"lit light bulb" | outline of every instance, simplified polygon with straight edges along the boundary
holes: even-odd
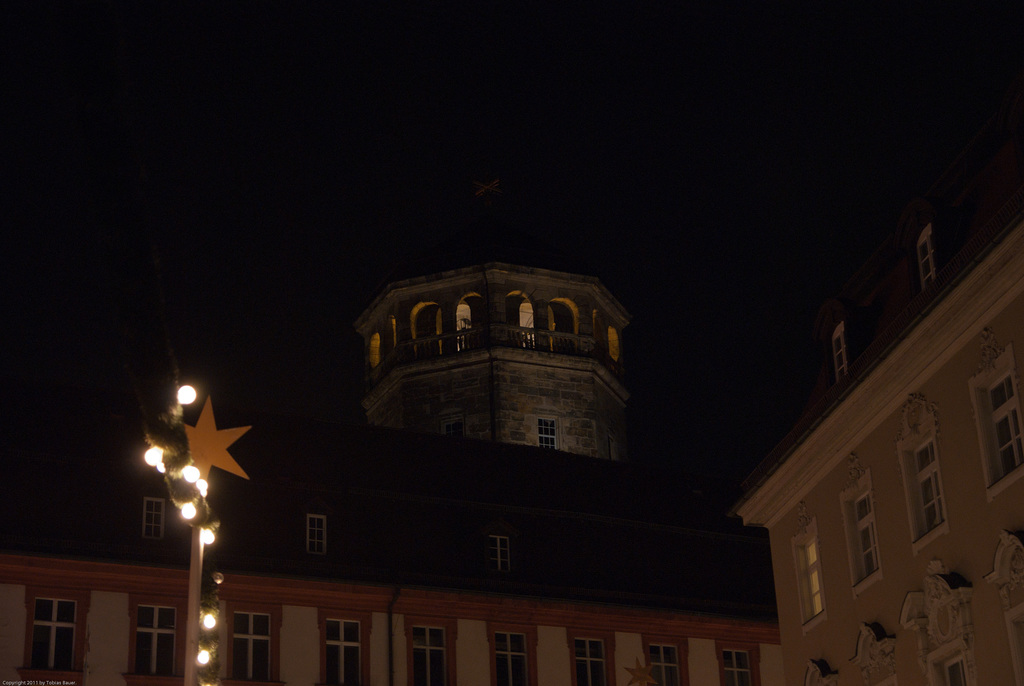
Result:
[[[162,461],[163,450],[158,447],[152,447],[144,452],[144,459],[147,464],[151,466],[158,466]]]
[[[204,479],[199,478],[196,482],[197,488],[202,496],[205,497],[207,496],[208,488],[208,482]]]
[[[166,472],[166,468],[162,461],[158,463],[157,462],[156,468],[158,472],[162,474]]]
[[[190,483],[196,483],[200,476],[200,471],[195,465],[187,465],[182,471],[183,478]]]
[[[208,529],[202,529],[200,535],[200,539],[202,543],[207,545],[212,544],[215,540],[215,536],[212,530]]]
[[[213,629],[216,625],[216,618],[213,614],[207,613],[203,618],[202,625],[207,629]]]
[[[188,405],[195,401],[197,394],[194,388],[188,385],[183,385],[178,389],[177,396],[178,402],[183,405]]]
[[[184,518],[190,520],[196,516],[197,512],[195,505],[191,503],[186,503],[181,509],[181,513]]]
[[[204,649],[199,652],[197,656],[197,662],[204,665],[209,663],[210,659],[210,655],[209,651]]]

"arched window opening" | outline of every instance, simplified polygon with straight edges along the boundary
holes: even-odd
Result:
[[[389,318],[390,334],[391,332],[390,343],[390,349],[392,350],[397,347],[397,323],[396,319],[394,315],[390,315]]]
[[[834,329],[832,337],[832,354],[836,382],[845,378],[848,372],[848,357],[844,322],[840,322]]]
[[[936,274],[935,264],[934,247],[932,237],[932,224],[929,223],[921,232],[918,238],[916,251],[920,289],[925,290],[934,282]]]
[[[381,351],[380,349],[381,339],[380,333],[376,332],[370,337],[368,349],[368,359],[371,369],[377,367],[381,360]]]
[[[411,334],[413,339],[428,337],[441,334],[442,330],[441,310],[437,303],[433,302],[421,302],[412,308],[410,317],[411,329]]]
[[[578,309],[573,301],[563,298],[556,298],[551,300],[548,306],[548,327],[550,331],[555,331],[567,333],[578,334],[579,330],[578,315]]]
[[[471,328],[472,324],[471,310],[468,304],[464,300],[459,302],[456,311],[456,331],[462,331]]]
[[[456,338],[456,347],[458,351],[480,347],[482,343],[482,333],[481,329],[484,319],[484,299],[477,293],[469,293],[460,300],[456,308],[456,330],[458,334]]]
[[[618,331],[612,326],[607,326],[607,340],[609,356],[615,361],[619,361],[621,353]]]
[[[535,335],[532,330],[534,326],[534,312],[532,304],[526,296],[520,291],[512,291],[506,295],[506,322],[509,327],[509,336],[512,343],[518,347],[535,348]]]

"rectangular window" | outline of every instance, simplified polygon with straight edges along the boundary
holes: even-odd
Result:
[[[361,683],[360,658],[360,625],[358,621],[328,619],[325,623],[326,683],[353,686],[357,686]]]
[[[508,536],[494,535],[489,536],[488,552],[489,566],[491,570],[506,571],[510,571],[510,551],[509,540]]]
[[[326,550],[326,515],[307,514],[307,552],[315,554],[325,554]]]
[[[161,498],[144,497],[143,526],[143,538],[159,539],[164,537],[164,510],[165,500]]]
[[[747,651],[737,650],[722,650],[725,680],[725,686],[752,686],[752,674],[749,654]]]
[[[1024,454],[1022,443],[1018,402],[1016,396],[1012,375],[1007,375],[989,390],[992,412],[992,421],[994,428],[996,452],[997,457],[993,476],[998,480],[1021,465]]]
[[[596,639],[582,639],[578,638],[574,640],[575,652],[576,686],[605,686],[605,661],[603,645],[603,641]]]
[[[135,674],[166,675],[174,675],[174,657],[176,608],[147,605],[139,605],[137,609],[135,668]]]
[[[649,663],[652,667],[651,674],[656,681],[658,686],[680,686],[678,655],[677,648],[671,645],[660,645],[650,644],[649,649]]]
[[[878,569],[878,559],[877,540],[875,526],[875,517],[870,492],[855,500],[854,508],[857,548],[859,556],[858,565],[859,579],[866,577]]]
[[[525,634],[497,632],[495,636],[495,670],[497,686],[527,686],[527,667],[526,638]]]
[[[916,483],[918,499],[916,504],[918,512],[918,530],[915,538],[919,538],[943,522],[945,518],[943,504],[939,468],[934,441],[929,441],[915,452]]]
[[[818,542],[815,530],[795,543],[797,573],[804,623],[823,613],[824,605],[821,568],[818,550]]]
[[[235,612],[233,630],[232,678],[241,680],[270,681],[270,614]]]
[[[445,649],[444,629],[436,627],[413,627],[413,686],[445,686],[446,682]]]
[[[443,424],[443,435],[450,437],[460,437],[464,436],[464,423],[461,418],[455,420],[445,421]]]
[[[951,661],[946,663],[943,668],[945,682],[945,686],[966,686],[967,682],[966,677],[963,658],[958,656]]]
[[[544,418],[538,418],[538,443],[540,447],[557,449],[557,430],[556,419]]]
[[[59,599],[36,598],[34,610],[31,659],[31,668],[71,671],[74,667],[74,648],[76,621],[76,601]]]

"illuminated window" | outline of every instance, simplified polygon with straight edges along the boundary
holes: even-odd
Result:
[[[557,449],[557,426],[556,419],[550,418],[538,418],[538,446],[545,448]]]
[[[575,638],[574,642],[575,652],[576,686],[605,686],[606,681],[605,670],[605,658],[603,641],[596,639]]]
[[[413,686],[445,686],[446,681],[445,634],[444,629],[439,627],[413,627]]]
[[[793,543],[797,580],[803,620],[805,624],[815,618],[823,615],[824,607],[823,582],[815,520],[811,518],[803,532],[793,539]]]
[[[76,625],[76,601],[50,598],[36,598],[34,605],[31,658],[31,668],[71,671],[74,667],[75,637]]]
[[[368,349],[368,361],[371,368],[378,366],[381,360],[381,338],[379,333],[375,332],[370,339]]]
[[[317,514],[307,514],[307,552],[315,554],[325,554],[326,550],[326,516]]]
[[[143,525],[143,537],[157,539],[163,538],[164,532],[164,514],[165,500],[161,498],[144,497]]]
[[[1024,446],[1022,442],[1022,434],[1018,377],[1012,343],[1000,348],[991,330],[986,329],[983,334],[981,370],[969,382],[976,419],[983,470],[989,499],[993,498],[1008,486],[1024,476]]]
[[[490,569],[500,571],[510,571],[510,550],[509,537],[501,535],[488,535],[488,560]]]
[[[517,633],[496,632],[494,636],[495,644],[495,673],[497,686],[527,686],[527,665],[526,638],[525,634]]]
[[[241,680],[270,681],[270,615],[261,613],[234,612],[232,651],[232,678]]]
[[[350,686],[361,684],[360,657],[360,623],[356,621],[333,619],[327,619],[324,624],[325,638],[325,676],[327,684],[342,684]]]
[[[607,329],[607,338],[609,355],[613,360],[618,361],[620,356],[620,347],[618,331],[614,327],[610,326]]]
[[[840,322],[834,330],[832,337],[832,356],[836,382],[846,376],[848,371],[848,357],[845,333],[845,322]]]
[[[175,634],[176,612],[175,608],[149,605],[138,605],[137,611],[135,657],[135,674],[174,675]]]
[[[657,686],[680,686],[678,652],[676,646],[650,644],[649,649],[649,663],[652,667],[651,672],[652,677],[656,680]]]
[[[917,258],[919,281],[922,290],[924,290],[934,282],[935,278],[935,267],[934,250],[932,240],[932,225],[928,224],[919,236],[917,244]]]
[[[722,650],[722,655],[725,686],[752,686],[752,674],[750,656],[748,652],[744,650],[727,650]]]

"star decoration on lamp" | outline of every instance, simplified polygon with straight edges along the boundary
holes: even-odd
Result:
[[[626,671],[630,673],[631,678],[627,686],[646,686],[649,684],[658,684],[651,674],[652,665],[645,666],[640,663],[638,658],[635,658],[635,668],[625,667]]]
[[[208,479],[210,468],[214,466],[247,479],[248,475],[228,452],[227,448],[250,429],[250,426],[227,429],[217,429],[210,399],[208,396],[195,426],[184,425],[189,443],[193,462],[200,472],[200,478]]]

